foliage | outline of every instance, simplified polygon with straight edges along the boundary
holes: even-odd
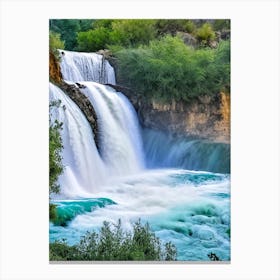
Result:
[[[177,251],[175,245],[170,242],[169,242],[165,244],[165,260],[168,261],[175,260],[177,255]]]
[[[176,36],[177,31],[192,33],[195,29],[196,28],[194,23],[192,20],[178,19],[158,19],[160,20],[156,20],[155,26],[159,35],[164,35],[169,34],[174,36],[175,34]]]
[[[49,51],[53,53],[57,59],[59,54],[57,50],[58,49],[64,49],[64,41],[61,40],[60,35],[59,33],[56,33],[52,31],[50,31],[49,34]]]
[[[201,27],[197,29],[196,33],[196,37],[201,43],[202,44],[207,45],[210,41],[215,39],[215,32],[214,32],[210,23],[204,23]]]
[[[216,19],[213,24],[213,28],[215,31],[224,30],[229,30],[230,28],[230,20],[228,19]]]
[[[216,81],[215,81],[219,86],[220,84],[220,89],[226,93],[230,93],[230,42],[228,41],[221,41],[218,47],[215,51],[215,63],[216,77]]]
[[[106,28],[102,27],[98,27],[98,28],[91,30],[83,32],[79,32],[77,38],[78,45],[77,49],[80,51],[93,52],[98,50],[103,49],[106,44],[111,42],[110,36],[110,32]]]
[[[99,19],[95,20],[91,19],[50,19],[50,31],[55,32],[60,34],[61,38],[65,43],[65,49],[70,50],[84,51],[91,52],[117,45],[123,47],[136,47],[140,45],[147,45],[153,40],[169,35],[176,36],[178,31],[185,32],[195,35],[201,43],[202,47],[207,46],[211,40],[215,39],[215,31],[230,29],[230,20],[225,19],[209,20],[177,19]]]
[[[56,119],[53,123],[50,118],[49,118],[49,192],[50,194],[55,193],[59,193],[60,188],[58,184],[57,185],[57,180],[59,176],[63,171],[62,157],[61,154],[63,148],[62,139],[60,132],[62,128],[63,123],[59,122]],[[55,106],[59,106],[61,102],[53,102],[49,105],[50,109]]]
[[[89,232],[81,238],[80,242],[76,245],[68,246],[65,240],[50,243],[50,260],[76,260],[87,261],[91,260],[108,261],[139,261],[164,260],[168,261],[175,260],[177,255],[176,248],[171,242],[166,243],[164,248],[161,247],[161,242],[150,229],[149,224],[142,225],[139,219],[133,226],[133,232],[123,232],[120,219],[117,224],[111,224],[105,221],[102,226],[99,233],[93,232]]]
[[[52,31],[60,34],[61,35],[61,39],[65,42],[65,49],[70,50],[74,50],[77,46],[77,33],[91,29],[93,24],[94,20],[86,19],[52,19],[49,21],[50,27],[50,31]]]
[[[125,20],[99,20],[95,21],[93,25],[93,29],[83,32],[79,32],[77,37],[78,45],[77,49],[80,51],[95,51],[106,48],[110,45],[120,45],[124,47],[131,46],[135,46],[141,44],[147,44],[151,40],[155,38],[156,32],[154,25],[154,20],[141,20],[136,19],[134,20],[129,19]]]
[[[136,46],[140,44],[148,44],[150,40],[154,39],[156,34],[155,25],[155,20],[131,19],[127,19],[125,20],[117,20],[112,23],[112,36],[114,39],[114,43],[120,44],[123,46]]]
[[[56,205],[54,204],[49,203],[49,220],[53,221],[54,220],[57,218]]]
[[[223,43],[216,49],[201,49],[197,50],[185,45],[179,37],[165,36],[164,38],[150,42],[149,46],[141,46],[137,48],[131,48],[119,51],[115,54],[118,60],[118,80],[126,86],[131,88],[135,91],[149,98],[155,98],[163,101],[178,100],[183,100],[188,101],[201,95],[212,95],[218,93],[225,85],[229,85],[229,43]]]

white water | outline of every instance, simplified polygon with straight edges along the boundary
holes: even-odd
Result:
[[[62,75],[64,80],[69,81],[75,82],[82,81],[92,81],[105,84],[107,83],[114,84],[116,83],[114,70],[107,60],[105,60],[103,56],[99,54],[93,53],[72,52],[72,51],[59,50],[61,59],[60,63]]]
[[[95,109],[97,115],[100,147],[101,151],[101,155],[110,171],[110,176],[120,176],[132,174],[140,171],[144,166],[142,141],[139,132],[140,130],[137,117],[134,108],[124,95],[116,91],[110,87],[91,82],[82,82],[87,87],[81,90],[89,99]]]
[[[62,238],[67,238],[69,244],[74,244],[88,231],[99,230],[104,220],[117,224],[118,219],[121,219],[122,225],[125,230],[131,230],[133,222],[141,218],[142,223],[149,222],[153,230],[163,243],[171,241],[177,247],[179,260],[208,260],[207,255],[212,252],[218,255],[221,260],[230,260],[230,242],[227,232],[230,226],[229,195],[229,176],[207,172],[198,172],[175,169],[161,169],[157,170],[148,170],[132,176],[122,177],[105,187],[99,192],[97,197],[111,198],[116,204],[96,209],[91,212],[77,215],[66,227],[50,225],[51,241]]]
[[[158,133],[146,134],[145,144],[147,145],[144,152],[137,116],[133,107],[124,95],[107,86],[95,82],[102,82],[115,83],[115,77],[111,65],[104,73],[100,69],[109,63],[96,54],[87,54],[64,51],[61,63],[63,78],[69,82],[82,84],[86,87],[80,90],[90,101],[97,113],[99,152],[96,147],[91,129],[82,112],[72,100],[56,86],[50,84],[50,100],[62,100],[62,106],[58,109],[54,109],[52,118],[63,122],[63,163],[66,167],[59,180],[62,191],[59,201],[66,201],[68,210],[74,211],[73,203],[83,197],[112,199],[115,204],[92,208],[91,212],[77,214],[66,226],[50,225],[50,241],[65,238],[71,244],[77,243],[82,235],[88,230],[99,229],[104,220],[116,223],[120,218],[125,229],[131,229],[134,222],[141,218],[143,222],[148,221],[155,233],[164,242],[172,242],[178,247],[178,260],[209,260],[207,254],[211,252],[216,254],[223,260],[230,260],[230,240],[227,231],[230,227],[230,182],[229,175],[216,174],[209,172],[195,172],[177,168],[178,163],[185,169],[184,159],[193,161],[191,166],[195,166],[197,157],[192,154],[192,149],[184,144],[171,145],[173,141],[166,141],[164,137],[159,137]],[[177,167],[173,169],[147,170],[144,165],[156,167]],[[209,164],[222,160],[216,155],[214,160],[208,160]]]
[[[62,187],[61,197],[89,197],[95,194],[99,190],[101,186],[108,184],[117,177],[134,174],[138,172],[144,168],[144,154],[140,134],[140,130],[136,113],[132,105],[122,93],[116,92],[113,88],[94,82],[75,80],[79,78],[85,79],[87,78],[100,80],[100,75],[99,68],[102,56],[95,54],[91,54],[63,51],[61,65],[64,79],[74,79],[68,83],[79,82],[87,87],[80,91],[89,99],[95,110],[97,115],[99,151],[98,152],[90,125],[81,111],[78,107],[64,92],[54,85],[50,83],[50,100],[61,100],[61,106],[58,108],[53,108],[52,117],[63,123],[62,137],[63,139],[63,164],[65,167],[64,174],[59,177],[59,182]],[[115,82],[114,70],[105,71],[106,76],[102,77],[107,81]],[[106,60],[102,62],[109,67],[107,69],[113,69]],[[89,66],[89,72],[86,70]]]
[[[95,144],[92,130],[88,122],[79,108],[64,92],[50,82],[49,87],[51,101],[57,100],[61,100],[61,107],[52,109],[52,119],[63,123],[63,128],[61,133],[63,141],[63,163],[65,169],[59,180],[62,195],[66,197],[78,197],[89,196],[96,191],[97,187],[105,183],[106,173],[106,168],[98,152]]]

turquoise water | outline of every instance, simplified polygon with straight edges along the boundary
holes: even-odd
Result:
[[[157,168],[161,167],[166,168],[180,168],[194,170],[201,170],[222,173],[230,173],[230,143],[221,143],[195,139],[189,139],[185,137],[175,137],[171,134],[165,133],[161,131],[145,128],[142,132],[143,143],[146,163],[148,168]]]
[[[65,51],[61,64],[63,78],[69,82],[78,82],[84,86],[80,91],[94,107],[97,117],[99,149],[97,149],[92,129],[81,110],[61,89],[50,83],[50,100],[61,100],[61,107],[52,109],[52,119],[63,123],[62,136],[64,149],[62,154],[64,170],[58,181],[61,187],[59,196],[52,196],[52,203],[57,204],[58,216],[54,223],[50,223],[49,234],[50,242],[57,240],[65,240],[69,244],[76,244],[87,231],[99,230],[104,221],[115,223],[121,218],[123,230],[132,231],[132,224],[141,218],[142,223],[149,222],[151,228],[163,243],[170,241],[176,245],[178,252],[178,260],[191,261],[209,260],[207,254],[214,253],[222,260],[230,260],[230,175],[230,144],[216,143],[203,140],[187,139],[148,129],[141,130],[136,112],[127,97],[107,86],[92,81],[108,81],[114,85],[115,79],[114,70],[105,59],[106,70],[102,76],[100,67],[105,63],[100,55]]]
[[[106,205],[110,205],[115,204],[115,202],[107,198],[94,198],[90,199],[70,200],[57,200],[52,203],[56,205],[56,210],[57,216],[53,223],[56,225],[65,226],[78,215],[84,214],[85,213],[94,211],[95,209],[105,207]]]
[[[99,230],[104,220],[116,223],[120,219],[125,230],[132,230],[132,224],[140,218],[142,222],[149,222],[151,228],[163,243],[170,241],[176,245],[178,253],[178,260],[199,261],[209,260],[208,253],[214,253],[222,260],[230,260],[230,239],[229,235],[230,223],[230,175],[207,172],[190,171],[181,169],[163,169],[146,171],[133,176],[125,177],[104,187],[102,192],[98,192],[98,197],[87,199],[58,200],[52,202],[57,204],[59,220],[56,224],[50,223],[50,241],[61,239],[66,239],[69,244],[76,244],[82,235],[91,230]]]

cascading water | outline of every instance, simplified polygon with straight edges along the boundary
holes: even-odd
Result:
[[[59,108],[55,107],[52,110],[51,115],[52,119],[63,123],[62,137],[63,141],[63,164],[65,167],[63,174],[59,177],[59,182],[62,189],[61,192],[65,197],[71,197],[90,196],[96,189],[100,185],[105,182],[106,174],[106,167],[101,159],[96,147],[93,136],[93,133],[89,124],[83,114],[75,103],[61,90],[56,86],[51,83],[49,84],[50,96],[50,101],[61,101]]]
[[[100,83],[104,83],[115,84],[115,75],[113,67],[109,63],[108,61],[104,59],[103,55],[98,54],[94,53],[84,53],[68,51],[63,50],[59,50],[61,59],[60,65],[62,74],[64,80],[69,81],[75,82],[82,81],[92,81]]]
[[[134,108],[124,95],[116,91],[110,87],[91,82],[84,82],[85,88],[80,90],[89,98],[96,111],[99,127],[99,137],[101,153],[103,160],[110,169],[110,175],[129,175],[140,171],[144,166],[142,142],[140,136],[138,122]]]
[[[145,150],[145,159],[149,168],[167,168],[174,167],[192,170],[202,170],[221,173],[230,173],[230,145],[226,143],[215,143],[204,140],[187,139],[182,137],[173,137],[173,136],[160,131],[156,131],[148,128],[142,130],[142,134]]]
[[[99,82],[115,84],[114,70],[101,55],[62,51],[61,67],[64,80],[73,84],[77,82],[85,86],[79,90],[92,104],[97,115],[99,151],[97,150],[91,129],[81,110],[67,95],[54,85],[50,83],[50,100],[61,100],[61,107],[53,109],[52,118],[63,123],[63,164],[67,167],[59,179],[62,191],[60,196],[53,200],[57,207],[59,216],[55,222],[50,224],[50,242],[66,237],[68,244],[75,244],[89,230],[99,230],[104,220],[114,223],[121,217],[123,227],[129,230],[140,217],[143,222],[148,222],[155,233],[164,242],[171,242],[176,245],[178,252],[178,260],[208,260],[208,253],[214,253],[222,260],[230,260],[230,184],[229,165],[229,149],[218,146],[213,147],[193,141],[177,140],[152,130],[141,131],[135,111],[126,96]],[[205,172],[207,170],[221,173]],[[192,169],[197,171],[185,170]]]

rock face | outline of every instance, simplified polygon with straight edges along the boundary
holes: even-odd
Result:
[[[179,37],[181,37],[185,44],[190,46],[192,47],[196,47],[198,46],[198,42],[197,39],[190,34],[185,32],[180,32],[180,31],[176,33]]]
[[[63,81],[59,63],[53,53],[49,51],[49,77],[58,87],[62,89],[64,93],[68,95],[77,105],[83,113],[88,121],[90,125],[94,135],[94,140],[96,144],[97,148],[99,148],[98,143],[98,135],[97,116],[95,111],[92,105],[86,96],[85,96],[78,90],[84,86],[76,82],[76,85],[70,85]]]
[[[62,75],[60,71],[60,67],[59,64],[54,55],[52,52],[49,52],[49,76],[52,81],[56,83],[60,83],[62,79]]]
[[[94,134],[94,140],[96,144],[97,148],[99,148],[98,143],[98,134],[97,117],[96,113],[91,103],[87,97],[80,92],[79,88],[79,84],[75,85],[70,85],[66,83],[62,80],[61,82],[58,86],[74,101],[83,113],[88,121]]]
[[[185,136],[205,139],[216,142],[230,143],[230,95],[222,92],[213,97],[205,96],[198,99],[192,102],[188,103],[181,101],[177,102],[173,101],[167,104],[163,104],[153,100],[150,101],[136,94],[128,88],[116,85],[109,85],[122,92],[130,99],[138,114],[142,126],[149,128],[171,133],[175,136]],[[69,85],[63,81],[59,65],[54,56],[50,52],[50,64],[49,62],[50,77],[78,106],[84,114],[90,125],[94,134],[94,139],[98,148],[98,134],[97,117],[94,109],[89,100],[79,91],[79,85]]]
[[[230,95],[226,94],[222,92],[214,97],[205,96],[195,101],[188,103],[182,101],[178,102],[173,101],[168,104],[162,104],[153,100],[149,101],[143,99],[135,96],[131,98],[130,94],[126,93],[127,96],[133,104],[138,114],[141,124],[145,127],[172,133],[174,135],[206,139],[210,141],[228,143],[230,142]]]

